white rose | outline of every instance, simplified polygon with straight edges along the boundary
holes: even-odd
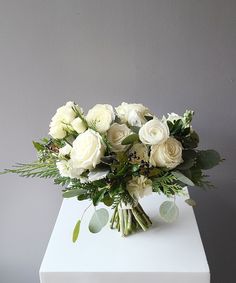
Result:
[[[78,117],[72,121],[71,124],[72,128],[79,134],[84,132],[87,128],[85,124],[81,118],[79,117]]]
[[[104,155],[105,151],[105,146],[101,137],[98,133],[90,129],[81,134],[75,139],[73,143],[73,147],[71,151],[71,158],[73,165],[74,168],[92,169],[95,168],[98,163],[100,163],[101,159]]]
[[[71,126],[70,123],[75,119],[77,115],[76,111],[78,111],[81,113],[83,112],[82,108],[81,108],[73,102],[70,101],[70,102],[65,103],[67,104],[63,106],[57,109],[57,110],[51,121],[49,135],[56,139],[63,139],[67,134],[67,132],[71,130]]]
[[[59,171],[61,176],[64,177],[75,178],[79,178],[81,174],[82,174],[84,170],[79,168],[74,168],[71,160],[61,160],[56,163],[56,165]]]
[[[132,133],[130,129],[124,124],[113,123],[107,133],[107,137],[108,141],[112,147],[112,149],[114,152],[118,152],[123,151],[128,147],[127,145],[123,145],[121,144],[122,140],[128,136]]]
[[[122,123],[127,123],[132,126],[136,126],[140,127],[146,122],[145,115],[149,115],[150,112],[148,108],[141,104],[130,104],[123,102],[121,105],[115,108],[118,116],[120,119]]]
[[[135,143],[130,150],[130,154],[132,154],[131,159],[131,163],[140,163],[143,159],[143,161],[148,162],[149,158],[148,155],[148,151],[147,146],[141,143]]]
[[[175,168],[177,166],[181,163],[183,162],[182,155],[182,145],[179,141],[172,137],[170,137],[163,143],[158,145],[154,145],[151,147],[150,162],[153,166],[161,167],[165,167],[171,169]]]
[[[127,189],[131,196],[137,200],[140,198],[141,198],[152,193],[152,181],[144,176],[142,174],[139,178],[138,176],[132,177],[132,178],[127,184]]]
[[[98,104],[93,107],[93,108],[89,110],[87,115],[86,118],[87,122],[91,125],[95,125],[97,131],[101,133],[102,133],[106,132],[109,128],[112,122],[114,121],[115,117],[114,111],[112,106],[107,104]]]
[[[143,125],[139,131],[139,137],[142,142],[142,143],[151,145],[163,143],[165,141],[166,141],[169,136],[169,130],[168,125],[164,122],[162,122],[156,118],[154,118]]]

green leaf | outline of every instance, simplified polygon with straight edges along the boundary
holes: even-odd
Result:
[[[109,219],[109,214],[107,210],[103,208],[100,209],[95,211],[90,221],[89,226],[89,231],[92,233],[96,233],[100,232],[102,228],[106,225]]]
[[[190,199],[186,199],[185,202],[189,205],[193,207],[197,206],[196,205],[196,203],[193,199],[189,198]]]
[[[195,161],[197,153],[193,150],[189,149],[190,150],[183,150],[182,155],[182,159],[183,157],[184,162],[179,165],[176,169],[186,170],[192,167],[195,163]]]
[[[110,155],[109,156],[105,156],[101,158],[101,162],[105,164],[110,165],[116,160],[115,157],[116,156]]]
[[[180,172],[178,171],[173,171],[172,174],[173,175],[180,181],[185,184],[190,186],[194,186],[194,183],[188,178]]]
[[[44,145],[43,145],[38,142],[32,141],[34,142],[32,142],[34,147],[37,151],[41,151],[45,149]]]
[[[69,190],[63,193],[63,197],[65,198],[69,198],[81,195],[85,193],[86,191],[87,190],[79,189],[72,189],[70,190]]]
[[[81,220],[79,219],[76,224],[74,228],[73,233],[72,240],[74,244],[77,240],[79,235],[80,229]]]
[[[105,195],[102,201],[103,201],[104,204],[109,207],[110,206],[113,204],[113,199],[108,195],[110,194],[105,194]]]
[[[96,206],[100,203],[99,202],[103,199],[105,192],[106,194],[106,189],[101,189],[103,190],[98,191],[94,197],[93,198],[93,205]]]
[[[140,167],[140,165],[138,164],[133,164],[132,166],[131,164],[131,169],[132,173],[134,173],[138,171],[139,171]]]
[[[144,118],[148,121],[152,120],[153,118],[153,116],[149,115],[145,115]]]
[[[140,127],[136,126],[130,126],[130,128],[134,133],[138,134],[140,129]]]
[[[138,134],[134,134],[136,133],[132,134],[123,139],[121,143],[122,145],[126,145],[131,144],[139,140],[139,138]]]
[[[171,223],[177,219],[179,214],[179,210],[175,202],[171,201],[166,201],[162,203],[159,210],[160,214],[164,221]]]
[[[194,131],[188,136],[183,138],[185,139],[182,140],[183,147],[186,148],[195,148],[197,147],[199,142],[199,138],[198,134]]]
[[[204,151],[199,151],[197,155],[197,163],[200,168],[204,170],[210,169],[219,164],[221,160],[221,158],[218,152],[214,150],[202,150]]]

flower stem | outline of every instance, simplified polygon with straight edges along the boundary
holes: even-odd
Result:
[[[136,205],[138,206],[132,208],[126,209],[116,207],[112,216],[110,223],[111,229],[116,229],[121,232],[121,235],[125,237],[141,229],[141,230],[146,231],[152,224],[151,220],[145,212],[140,204]]]

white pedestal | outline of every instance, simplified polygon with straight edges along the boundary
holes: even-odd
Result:
[[[126,238],[122,238],[116,230],[111,230],[108,226],[103,228],[101,232],[97,234],[90,233],[88,229],[88,223],[93,212],[93,206],[86,213],[82,223],[79,238],[77,243],[73,244],[71,238],[74,225],[81,216],[84,210],[88,205],[87,201],[79,202],[75,199],[65,199],[62,205],[50,240],[40,269],[40,277],[41,283],[111,283],[141,282],[156,283],[210,283],[210,277],[209,269],[194,214],[192,208],[187,205],[184,201],[185,198],[178,197],[176,201],[180,211],[179,219],[175,223],[171,224],[164,223],[158,216],[159,205],[166,199],[164,196],[154,195],[144,198],[141,202],[145,210],[151,218],[153,222],[153,226],[149,231],[137,233]]]

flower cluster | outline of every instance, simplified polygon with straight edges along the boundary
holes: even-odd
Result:
[[[59,108],[51,120],[49,132],[50,138],[44,139],[40,142],[33,142],[38,154],[38,161],[30,164],[23,164],[17,168],[4,171],[15,173],[25,177],[50,177],[54,178],[55,183],[63,185],[63,194],[64,198],[75,197],[79,200],[89,199],[95,207],[101,202],[108,206],[112,206],[114,212],[111,218],[111,227],[116,229],[126,236],[140,229],[146,231],[151,225],[151,221],[139,203],[139,199],[154,192],[165,194],[169,198],[173,200],[164,202],[160,208],[161,217],[168,222],[172,222],[178,216],[178,209],[174,201],[175,195],[185,194],[185,186],[196,186],[203,187],[210,186],[209,182],[205,180],[204,170],[210,169],[222,161],[219,154],[213,150],[197,150],[199,139],[191,124],[194,112],[187,110],[182,116],[172,113],[160,118],[153,114],[148,108],[141,104],[129,104],[124,102],[115,108],[107,104],[97,104],[85,114],[82,108],[73,102],[68,102],[63,106]],[[95,211],[89,225],[90,232],[98,233],[108,220],[108,211],[102,208]],[[76,225],[73,235],[73,241],[77,240],[81,218]],[[191,205],[196,205],[192,198],[185,201]]]

